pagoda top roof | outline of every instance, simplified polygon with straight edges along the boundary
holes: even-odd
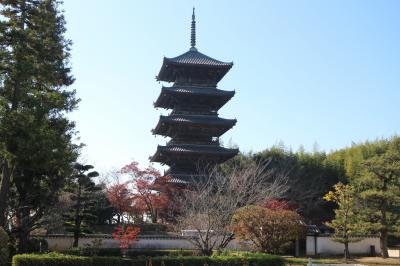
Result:
[[[210,57],[204,54],[199,52],[195,47],[191,47],[189,51],[183,54],[176,57],[170,58],[164,57],[162,66],[156,78],[159,81],[171,82],[175,82],[176,76],[176,69],[182,67],[191,68],[216,69],[215,78],[216,82],[222,79],[224,75],[228,72],[233,65],[233,62],[223,62]]]
[[[201,66],[221,67],[226,68],[230,68],[233,66],[233,62],[223,62],[212,58],[206,55],[201,53],[195,48],[191,48],[189,51],[179,56],[172,58],[168,58],[164,57],[164,62],[168,64],[186,65]]]
[[[176,57],[170,58],[164,57],[163,63],[157,78],[158,81],[175,82],[176,80],[176,74],[178,69],[182,71],[182,67],[192,68],[196,68],[197,71],[199,68],[206,69],[214,70],[212,76],[214,81],[217,82],[223,78],[223,77],[229,70],[233,66],[233,62],[223,62],[210,57],[202,53],[200,53],[196,47],[196,28],[195,13],[193,8],[191,28],[191,36],[190,41],[191,47],[187,52],[180,55]],[[191,76],[195,71],[190,70]]]

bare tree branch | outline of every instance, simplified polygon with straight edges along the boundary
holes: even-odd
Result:
[[[181,203],[181,216],[178,222],[178,228],[181,230],[190,230],[196,234],[189,239],[204,255],[210,255],[213,249],[219,250],[226,247],[234,237],[232,233],[229,229],[233,216],[238,208],[248,205],[260,203],[267,200],[281,197],[287,190],[288,176],[286,171],[274,169],[269,167],[271,161],[260,161],[256,162],[252,161],[245,164],[236,164],[228,174],[223,174],[215,168],[210,171],[204,170],[206,178],[201,181],[193,183],[190,188],[183,194],[183,198],[179,199]]]

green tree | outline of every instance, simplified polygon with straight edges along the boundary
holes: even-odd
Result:
[[[10,259],[9,256],[9,249],[8,244],[9,238],[7,234],[1,226],[0,229],[0,265],[6,265],[8,264]]]
[[[334,186],[334,191],[330,191],[323,197],[327,201],[336,203],[338,207],[335,211],[335,218],[330,222],[326,223],[327,225],[335,230],[335,232],[333,236],[333,240],[340,243],[343,243],[345,247],[344,258],[347,259],[350,257],[349,248],[349,243],[361,241],[359,237],[361,232],[359,228],[358,219],[356,212],[356,198],[354,189],[350,184],[345,185],[340,182]]]
[[[97,225],[112,224],[113,219],[116,215],[117,214],[117,210],[112,206],[108,198],[106,187],[103,183],[98,186],[102,189],[97,192],[96,193],[96,199],[95,204],[93,210],[93,214],[95,215],[96,219],[95,224]]]
[[[74,129],[75,125],[67,119],[66,113],[73,110],[78,102],[75,97],[75,91],[66,89],[73,81],[68,63],[70,41],[64,38],[65,28],[64,18],[58,7],[58,2],[54,0],[0,0],[0,18],[1,22],[0,33],[0,41],[1,53],[5,56],[1,59],[0,68],[1,77],[0,104],[0,128],[2,171],[2,180],[0,184],[0,223],[4,224],[8,208],[12,208],[16,218],[12,228],[16,235],[18,252],[24,252],[27,246],[29,233],[39,225],[39,221],[48,206],[54,203],[60,190],[64,185],[65,177],[69,175],[72,169],[72,164],[76,159],[79,146],[72,144],[75,133]]]
[[[359,194],[365,205],[362,211],[364,219],[362,225],[365,230],[374,233],[379,233],[380,237],[380,244],[383,258],[388,258],[388,250],[387,243],[389,233],[400,234],[400,138],[394,138],[387,142],[387,150],[365,161],[363,164],[365,171],[363,176],[355,180]]]
[[[296,205],[298,211],[307,223],[314,224],[318,224],[330,220],[334,217],[333,209],[334,205],[321,199],[331,188],[335,184],[342,179],[343,171],[340,164],[327,160],[327,155],[323,152],[307,152],[301,149],[296,152],[286,149],[281,142],[278,146],[274,146],[258,153],[242,154],[242,153],[220,166],[222,172],[227,173],[233,169],[235,164],[245,165],[255,161],[262,161],[268,163],[268,170],[275,169],[278,171],[286,171],[289,179],[287,184],[289,188],[283,197],[292,204]]]
[[[89,171],[95,167],[88,165],[84,165],[77,163],[74,166],[74,172],[68,183],[67,190],[70,194],[70,198],[73,203],[69,213],[64,214],[66,230],[74,233],[74,238],[73,247],[78,247],[79,237],[86,233],[90,233],[90,225],[96,221],[96,216],[93,214],[96,200],[96,194],[101,188],[94,183],[92,179],[100,175],[95,171]]]

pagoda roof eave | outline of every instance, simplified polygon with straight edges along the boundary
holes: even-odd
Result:
[[[217,110],[219,109],[226,103],[235,95],[235,91],[226,91],[211,87],[184,86],[179,86],[165,87],[163,86],[159,95],[157,99],[154,103],[155,108],[161,107],[160,108],[172,109],[174,105],[173,102],[173,98],[180,98],[184,97],[186,100],[189,96],[189,100],[192,96],[193,101],[197,101],[202,98],[207,99],[212,98],[209,100],[207,100],[210,106]]]
[[[211,159],[220,163],[230,159],[237,155],[240,149],[230,149],[212,145],[204,145],[182,144],[171,144],[173,145],[162,146],[158,145],[156,153],[151,157],[151,162],[157,162],[165,164],[169,164],[169,161],[174,161],[172,157],[175,156],[184,156],[186,159],[191,158],[193,159],[203,157],[207,157]]]
[[[233,127],[237,123],[237,119],[226,119],[215,116],[195,115],[172,115],[170,116],[160,116],[159,122],[153,130],[152,129],[153,134],[168,136],[168,132],[172,129],[178,127],[195,127],[204,129],[205,128],[210,128],[209,132],[214,133],[209,136],[220,136]]]

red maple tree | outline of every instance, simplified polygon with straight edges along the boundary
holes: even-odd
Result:
[[[176,189],[173,185],[168,183],[169,177],[167,176],[162,176],[158,170],[151,166],[140,170],[138,162],[134,161],[129,164],[124,166],[120,171],[123,174],[129,175],[132,181],[133,189],[136,192],[133,192],[132,197],[134,204],[140,207],[145,208],[145,212],[150,215],[152,222],[156,223],[159,217],[168,212],[168,208],[172,205],[172,192]]]
[[[126,251],[129,247],[129,246],[132,242],[136,241],[138,233],[140,232],[140,228],[136,227],[129,226],[125,227],[119,226],[118,227],[112,234],[112,235],[114,239],[119,241],[120,243],[120,249],[124,251],[125,250]]]
[[[286,200],[279,200],[274,199],[266,201],[262,204],[261,205],[261,206],[271,210],[294,210],[296,209],[296,205]]]
[[[129,187],[129,182],[125,182],[125,183],[114,184],[107,188],[107,193],[108,199],[110,203],[117,211],[117,220],[118,224],[122,222],[123,222],[123,217],[125,213],[129,213],[132,211],[133,207],[133,196],[131,191]]]

